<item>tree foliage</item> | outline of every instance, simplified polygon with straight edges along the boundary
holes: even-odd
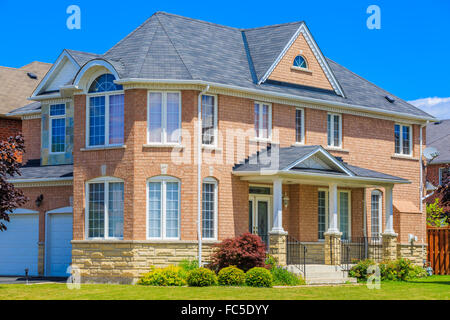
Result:
[[[17,175],[21,175],[19,170],[21,165],[19,160],[20,156],[24,153],[25,149],[24,144],[24,139],[20,133],[16,136],[9,137],[7,141],[0,141],[0,231],[6,231],[6,226],[3,221],[9,222],[9,212],[21,206],[27,202],[27,198],[20,189],[16,189],[13,184],[9,183],[7,180]]]

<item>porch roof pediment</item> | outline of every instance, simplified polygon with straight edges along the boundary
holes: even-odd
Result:
[[[310,146],[293,146],[280,149],[278,145],[273,145],[251,156],[244,161],[234,166],[233,171],[234,175],[250,175],[261,176],[286,174],[291,175],[306,175],[310,177],[317,177],[342,178],[356,180],[362,180],[362,179],[387,183],[410,183],[405,179],[372,170],[351,165],[332,155],[320,145]]]

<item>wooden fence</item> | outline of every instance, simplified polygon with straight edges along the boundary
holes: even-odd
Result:
[[[427,259],[431,264],[434,274],[445,275],[450,275],[450,228],[428,228],[427,231],[428,253]]]

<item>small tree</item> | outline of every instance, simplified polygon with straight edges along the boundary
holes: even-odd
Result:
[[[437,199],[439,199],[439,203],[440,207],[444,208],[444,220],[448,225],[450,218],[449,220],[450,212],[449,213],[448,209],[450,206],[450,165],[448,164],[447,164],[444,171],[443,170],[443,174],[440,185],[435,192]]]
[[[428,226],[435,227],[441,227],[446,226],[449,224],[445,221],[446,219],[446,215],[443,209],[439,205],[439,200],[437,197],[434,202],[434,203],[429,204],[428,203],[426,208],[427,212],[427,222]]]
[[[9,222],[9,214],[12,210],[21,206],[27,202],[27,198],[20,189],[16,189],[13,184],[10,183],[6,180],[10,179],[16,175],[20,175],[20,171],[19,171],[21,164],[18,160],[25,150],[23,137],[20,133],[16,136],[9,137],[7,141],[0,141],[0,231],[4,231],[7,229],[5,223],[4,225],[3,220]]]

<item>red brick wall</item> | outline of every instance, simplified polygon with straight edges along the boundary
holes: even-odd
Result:
[[[28,160],[35,159],[41,159],[41,120],[39,117],[38,119],[22,120],[22,129],[23,135],[25,142],[26,151],[23,157],[23,161],[25,164]]]
[[[11,136],[15,135],[21,131],[22,129],[22,122],[21,120],[11,119],[0,118],[0,141],[6,140]]]

